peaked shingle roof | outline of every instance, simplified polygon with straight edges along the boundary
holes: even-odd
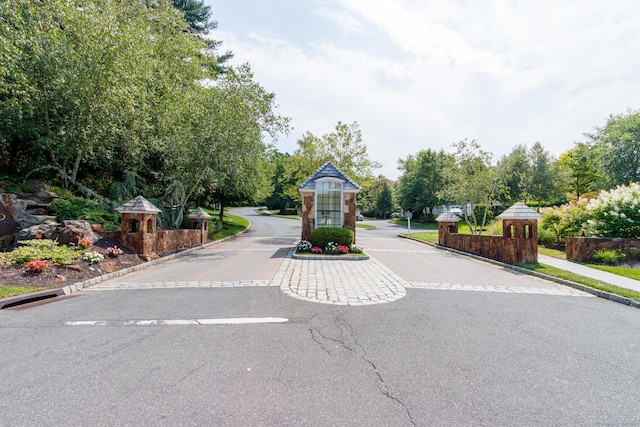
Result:
[[[343,190],[359,190],[362,188],[357,184],[330,161],[327,161],[319,168],[305,181],[299,186],[299,190],[315,190],[316,186],[316,180],[324,178],[336,178],[344,181]]]
[[[162,211],[142,196],[139,195],[133,199],[116,209],[120,213],[159,213]]]
[[[439,215],[436,219],[437,222],[458,222],[462,219],[452,212],[448,211],[446,211]]]
[[[537,219],[541,217],[541,215],[530,208],[526,205],[520,202],[517,202],[502,213],[496,217],[503,220],[506,219]]]
[[[200,207],[199,207],[195,209],[187,216],[189,219],[197,218],[204,219],[210,219],[211,215],[209,214]]]

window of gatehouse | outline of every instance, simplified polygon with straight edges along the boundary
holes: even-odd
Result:
[[[343,184],[341,181],[328,179],[326,180],[320,180],[316,181],[315,207],[316,211],[316,228],[321,227],[342,227],[343,213]]]

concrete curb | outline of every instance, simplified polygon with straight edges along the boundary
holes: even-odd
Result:
[[[77,293],[82,289],[98,283],[151,267],[189,254],[195,251],[215,245],[234,238],[244,233],[252,226],[249,221],[249,225],[242,231],[234,235],[218,240],[190,248],[150,261],[136,265],[131,267],[106,274],[59,288],[41,291],[0,299],[0,309],[10,306],[18,305],[44,299],[52,298],[58,296],[69,295]]]
[[[414,238],[408,235],[399,234],[398,237],[405,238],[411,240],[437,248],[486,262],[522,273],[574,288],[594,295],[598,297],[635,308],[640,308],[640,302],[621,296],[596,289],[591,287],[567,280],[558,278],[516,266],[473,254],[446,247]]]

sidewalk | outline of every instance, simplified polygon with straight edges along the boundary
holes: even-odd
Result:
[[[540,254],[538,256],[538,262],[544,264],[580,275],[598,280],[610,284],[640,292],[640,281],[613,274],[576,263]]]

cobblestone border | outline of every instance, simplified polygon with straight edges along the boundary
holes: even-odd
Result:
[[[598,297],[635,308],[640,308],[640,302],[614,294],[596,289],[591,287],[567,280],[544,274],[513,265],[505,263],[488,258],[435,244],[417,239],[408,235],[399,234],[398,237],[405,238],[411,240],[437,248],[479,260],[519,272],[567,286],[592,294]]]

